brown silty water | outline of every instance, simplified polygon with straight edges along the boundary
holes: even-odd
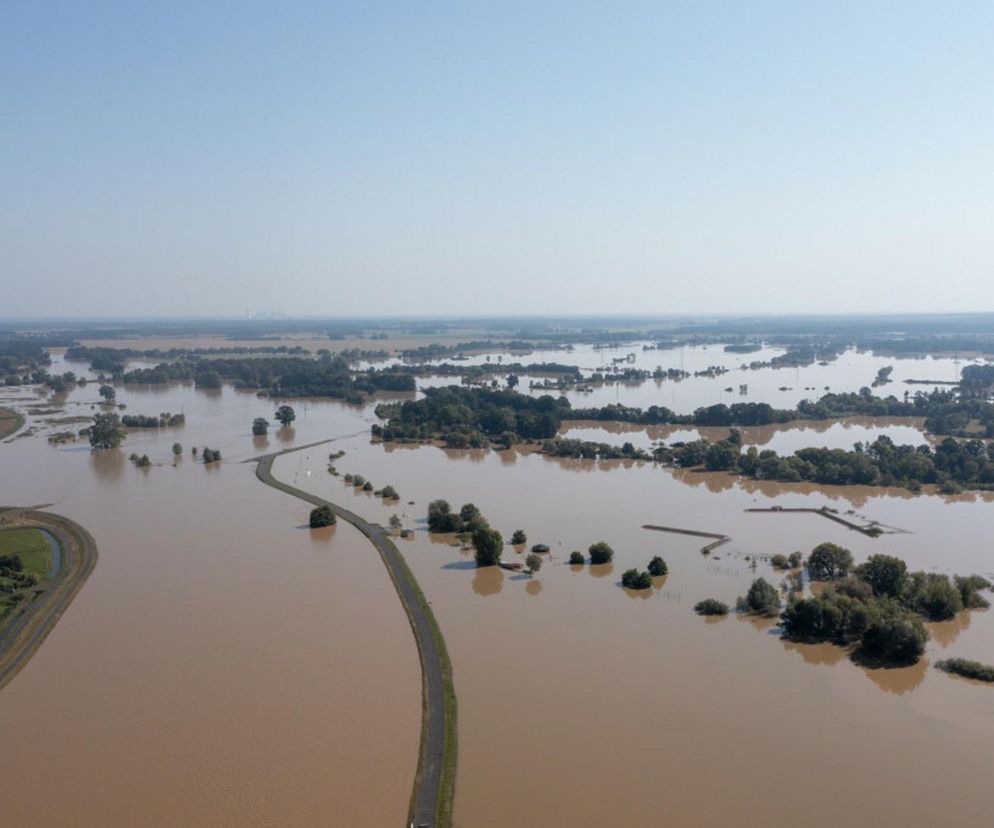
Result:
[[[233,462],[263,451],[365,427],[354,411],[338,405],[300,407],[293,433],[253,441],[249,427],[254,416],[272,416],[271,403],[227,388],[217,395],[178,387],[156,392],[118,391],[131,412],[185,411],[188,425],[179,429],[132,433],[123,450],[92,453],[82,445],[52,448],[42,435],[63,427],[41,424],[42,434],[0,445],[0,503],[26,505],[46,503],[90,529],[100,549],[97,569],[33,659],[0,694],[0,771],[6,780],[3,824],[28,826],[327,825],[403,825],[407,813],[420,736],[420,671],[414,638],[383,564],[361,536],[348,525],[313,531],[305,528],[308,506],[258,483],[251,465]],[[226,462],[206,467],[189,454],[192,445],[220,448]],[[127,462],[129,452],[148,453],[156,465],[145,471]],[[73,400],[97,398],[97,385],[71,393],[67,413],[79,411]],[[174,467],[171,444],[178,439],[186,449]]]
[[[189,425],[176,433],[133,435],[121,454],[50,448],[36,436],[0,446],[4,500],[18,476],[18,501],[49,501],[93,531],[102,547],[98,570],[36,658],[0,696],[0,718],[15,814],[31,824],[56,824],[71,813],[102,823],[219,824],[315,824],[332,812],[342,824],[394,825],[403,820],[416,756],[420,690],[414,641],[377,556],[343,525],[328,540],[299,528],[307,509],[254,481],[250,468],[230,462],[261,451],[338,435],[335,442],[278,458],[275,475],[384,523],[397,512],[416,537],[398,542],[436,613],[453,660],[460,715],[456,821],[457,825],[711,825],[803,819],[806,824],[925,825],[954,812],[962,824],[987,824],[989,779],[994,767],[994,691],[933,670],[936,659],[952,655],[994,662],[992,613],[975,611],[933,626],[926,657],[915,667],[873,671],[855,665],[836,647],[784,643],[772,624],[735,616],[709,623],[691,610],[705,596],[733,602],[758,575],[780,582],[762,556],[834,541],[851,547],[858,561],[879,550],[902,556],[913,568],[990,575],[994,503],[980,495],[949,499],[874,488],[783,486],[633,463],[560,461],[529,452],[462,452],[369,444],[370,408],[299,402],[294,434],[256,447],[247,431],[253,417],[270,415],[270,402],[227,389],[215,396],[176,386],[164,391],[123,392],[132,413],[185,409]],[[471,552],[423,530],[427,502],[437,497],[477,504],[506,538],[518,527],[553,550],[535,577],[473,566]],[[775,505],[847,509],[896,530],[874,540],[814,515],[745,513],[744,508]],[[645,594],[622,590],[619,574],[657,554],[668,560],[670,573]],[[389,505],[327,473],[327,455],[344,448],[336,467],[401,491],[401,502]],[[729,534],[732,540],[705,558],[700,539],[643,530],[647,522]],[[612,566],[571,568],[567,554],[603,538],[617,551]],[[227,461],[215,471],[189,461],[193,442],[221,449]],[[125,461],[126,453],[147,451],[162,466],[143,473]],[[188,447],[179,469],[169,468],[169,447],[178,438]],[[869,384],[862,366],[846,390]]]

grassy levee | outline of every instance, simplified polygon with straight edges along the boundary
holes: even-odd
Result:
[[[24,425],[25,421],[24,417],[18,412],[8,408],[0,407],[0,440],[1,440],[17,432]]]
[[[351,524],[370,540],[379,552],[407,614],[418,648],[422,671],[422,721],[418,763],[408,814],[408,824],[446,827],[451,825],[457,754],[457,707],[451,664],[440,628],[413,574],[385,528],[369,522],[347,509],[278,480],[272,474],[273,458],[290,450],[255,458],[256,476],[264,483],[316,506],[328,506],[336,516]]]
[[[57,574],[46,582],[29,603],[0,627],[0,689],[10,682],[27,663],[57,623],[96,566],[97,548],[92,536],[80,525],[62,516],[35,510],[25,510],[14,507],[0,507],[0,513],[5,519],[5,531],[9,528],[44,528],[52,534],[60,549],[61,565]]]

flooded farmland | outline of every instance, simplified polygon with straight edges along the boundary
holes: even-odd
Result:
[[[420,720],[420,673],[413,635],[382,564],[352,527],[307,531],[305,505],[259,484],[251,466],[236,462],[266,449],[250,436],[251,417],[272,414],[270,403],[228,388],[212,394],[177,387],[156,391],[118,390],[131,412],[186,411],[185,428],[132,432],[123,449],[92,454],[83,443],[53,448],[45,439],[44,415],[27,414],[41,436],[18,437],[0,446],[0,502],[24,505],[47,503],[88,528],[100,546],[100,564],[34,658],[0,695],[0,729],[4,746],[0,766],[8,784],[4,823],[35,826],[86,824],[111,826],[401,824],[406,816],[416,762]],[[294,436],[270,437],[273,447],[354,431],[364,424],[350,409],[329,404],[301,414]],[[193,445],[221,448],[225,463],[206,467],[189,454]],[[97,385],[70,393],[66,411],[75,411],[74,401],[97,399]],[[126,459],[129,452],[148,453],[156,465],[139,470]],[[174,467],[171,446],[178,439],[185,449]],[[14,405],[27,404],[22,391]]]
[[[258,484],[246,459],[264,452],[335,439],[276,459],[275,476],[385,524],[394,512],[415,537],[398,542],[436,614],[451,654],[459,703],[459,756],[454,820],[459,825],[714,825],[802,819],[808,825],[872,822],[879,826],[931,824],[954,809],[963,825],[987,823],[987,782],[994,771],[994,692],[936,671],[934,661],[952,655],[994,662],[994,614],[980,610],[934,625],[925,658],[910,668],[870,669],[855,665],[837,646],[784,643],[772,624],[733,615],[715,622],[697,617],[691,607],[706,596],[732,603],[758,574],[780,583],[765,558],[833,540],[852,549],[857,561],[883,550],[931,572],[994,574],[994,502],[984,495],[914,496],[904,490],[776,484],[630,462],[559,460],[527,450],[461,451],[370,443],[372,408],[299,400],[293,429],[252,438],[251,419],[272,414],[272,402],[231,388],[199,392],[189,385],[117,389],[129,413],[184,412],[184,428],[132,432],[122,450],[91,453],[83,442],[49,446],[46,436],[67,426],[43,420],[91,414],[98,392],[93,384],[51,404],[24,389],[0,396],[27,414],[31,434],[0,444],[0,502],[47,503],[89,528],[101,548],[99,567],[37,655],[0,697],[8,812],[19,825],[67,824],[79,813],[96,824],[401,824],[413,780],[420,716],[420,681],[414,640],[380,559],[349,526],[306,531],[304,505]],[[666,405],[682,413],[719,401],[724,387],[749,382],[748,400],[789,406],[827,385],[840,392],[869,385],[880,366],[893,364],[895,382],[874,392],[903,394],[905,378],[947,380],[962,367],[952,360],[889,360],[848,351],[836,363],[804,369],[770,369],[569,394],[574,405]],[[429,536],[423,524],[428,501],[474,502],[506,539],[518,527],[552,551],[536,576],[474,567],[472,553],[448,536]],[[785,452],[808,445],[847,447],[885,432],[897,442],[923,442],[919,423],[824,423],[742,432],[746,443]],[[611,442],[695,439],[680,432],[570,422],[563,435]],[[886,528],[874,539],[812,514],[748,513],[747,507],[835,507]],[[400,490],[400,503],[391,506],[327,473],[328,454],[342,450],[336,468]],[[670,573],[640,594],[620,587],[622,571],[664,556]],[[704,557],[700,539],[642,529],[647,522],[727,534],[731,541]],[[570,567],[567,554],[601,539],[615,547],[612,565]],[[731,355],[714,348],[684,348],[683,365],[738,364],[770,355]],[[665,367],[680,367],[678,353],[619,349]],[[193,445],[220,449],[225,462],[207,468],[189,454]],[[153,467],[137,469],[126,458],[132,452],[149,454]],[[177,440],[185,447],[175,466],[170,447]]]

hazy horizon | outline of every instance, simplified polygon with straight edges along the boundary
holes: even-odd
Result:
[[[631,317],[980,312],[994,271],[994,109],[990,105],[994,7],[984,3],[836,4],[823,8],[764,1],[734,9],[718,2],[682,7],[630,2],[607,9],[586,3],[412,9],[388,5],[170,4],[143,10],[121,3],[47,5],[10,3],[0,35],[1,113],[0,319],[240,318],[270,313],[292,318]]]

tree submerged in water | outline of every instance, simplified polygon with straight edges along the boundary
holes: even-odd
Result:
[[[740,597],[737,604],[739,611],[769,617],[777,617],[780,607],[780,595],[776,588],[764,579],[760,577],[753,581],[747,594],[744,598]]]
[[[650,575],[654,577],[660,577],[668,575],[668,567],[665,561],[659,556],[654,556],[649,563],[647,568]]]
[[[106,449],[119,447],[126,437],[127,433],[117,413],[99,414],[94,415],[94,423],[87,430],[90,444],[93,449]]]
[[[593,543],[588,549],[591,564],[605,564],[611,562],[614,554],[613,549],[604,541]]]
[[[321,505],[311,510],[309,517],[309,524],[310,528],[322,528],[336,524],[336,517],[329,505]]]
[[[965,609],[987,607],[990,602],[979,592],[992,586],[987,579],[977,575],[951,577],[942,573],[908,572],[905,562],[893,556],[876,554],[855,570],[854,575],[837,580],[818,594],[807,598],[790,597],[781,617],[785,637],[802,642],[830,641],[843,646],[858,645],[856,651],[860,656],[875,661],[898,664],[914,663],[923,653],[929,634],[923,622],[951,619]],[[852,561],[848,550],[824,543],[814,551],[830,552],[818,569],[832,568],[838,572],[838,562]]]
[[[652,577],[648,571],[640,571],[633,568],[624,572],[622,576],[622,585],[626,588],[636,590],[642,590],[651,588],[652,584]]]
[[[503,544],[503,540],[499,531],[482,525],[473,532],[472,540],[475,551],[475,559],[478,567],[494,566],[499,562]]]
[[[720,616],[727,615],[729,611],[728,605],[716,599],[708,598],[697,603],[694,608],[695,612],[700,615],[709,616]]]

